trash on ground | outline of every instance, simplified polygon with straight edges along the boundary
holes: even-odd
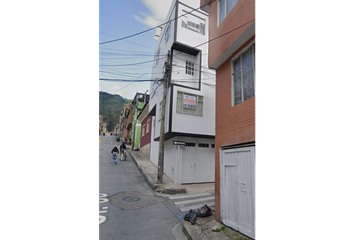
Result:
[[[184,219],[185,220],[191,222],[192,225],[194,225],[197,217],[197,214],[195,210],[191,209],[190,210],[189,212],[185,214]]]
[[[194,225],[197,217],[207,217],[212,215],[212,213],[210,207],[206,204],[200,208],[196,211],[192,209],[190,209],[190,211],[184,215],[180,216],[185,220],[191,222],[192,225]]]
[[[197,217],[207,217],[212,215],[211,208],[205,204],[205,205],[201,207],[201,208],[197,210]]]

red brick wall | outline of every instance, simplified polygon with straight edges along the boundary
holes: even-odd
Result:
[[[217,0],[209,4],[209,39],[211,40],[240,26],[246,23],[255,19],[255,0],[239,0],[239,1],[218,27],[217,26]],[[213,63],[216,58],[226,50],[251,23],[250,23],[236,30],[231,33],[214,40],[209,43],[209,54],[208,58],[209,64]]]
[[[222,147],[232,145],[255,141],[255,96],[243,102],[232,107],[231,102],[232,95],[231,88],[231,59],[256,38],[253,36],[225,62],[216,70],[216,117],[215,121],[216,125],[215,134],[215,211],[217,220],[221,221],[220,216],[220,167],[219,163],[220,153],[219,149]]]

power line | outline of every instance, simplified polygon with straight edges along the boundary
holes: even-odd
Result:
[[[117,90],[111,93],[115,93],[119,91],[124,89],[134,83],[134,81],[131,82],[131,83],[125,86],[124,87]],[[148,71],[141,75],[138,79],[145,75],[146,74],[153,69],[149,69]]]
[[[127,79],[122,79],[104,78],[99,78],[100,81],[110,81],[127,82],[132,82],[130,81],[137,82],[149,82],[160,81],[164,79],[157,79],[153,80],[149,79],[141,79],[137,80]],[[195,79],[195,80],[189,78],[187,79],[179,79],[175,80],[171,79],[171,81],[176,82],[194,83],[199,82],[199,79]],[[212,80],[216,78],[204,78],[201,80],[205,80],[209,79]],[[190,80],[188,81],[182,81],[184,80]]]
[[[99,45],[105,44],[109,43],[126,39],[131,37],[136,36],[141,34],[152,30],[156,28],[167,24],[173,21],[178,19],[179,18],[191,13],[217,0],[213,0],[208,3],[198,8],[196,8],[191,11],[181,15],[175,18],[157,26],[140,32],[124,37],[116,39],[115,39],[108,41],[99,43]]]
[[[207,41],[193,47],[191,48],[196,48],[203,45],[220,38],[235,31],[240,28],[243,27],[248,24],[254,21],[255,19],[252,20],[247,22],[225,33],[219,36]],[[156,61],[163,59],[165,59],[165,57],[161,58],[160,58],[148,61],[136,63],[127,64],[117,65],[99,65],[102,66],[133,66],[141,64],[143,64]],[[180,54],[182,54],[182,52],[180,53],[176,53],[178,54],[172,55],[175,57]]]
[[[160,59],[156,59],[143,62],[133,63],[129,64],[115,65],[99,65],[102,66],[129,66],[143,64],[156,61],[159,60],[164,59],[166,58],[158,58]]]
[[[109,81],[124,82],[146,82],[157,81],[155,80],[147,79],[137,80],[133,80],[121,79],[117,79],[103,78],[99,78],[100,81]]]

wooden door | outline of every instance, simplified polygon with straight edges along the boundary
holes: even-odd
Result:
[[[220,157],[220,195],[221,219],[224,223],[226,225],[250,237],[255,238],[255,146],[250,147],[234,148],[233,149],[221,150]]]

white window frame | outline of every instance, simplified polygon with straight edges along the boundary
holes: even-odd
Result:
[[[187,93],[188,92],[177,91],[176,111],[178,113],[199,116],[203,116],[203,103],[204,97],[199,95]],[[183,101],[184,95],[187,95],[196,97],[197,107],[197,109],[193,110],[195,109],[184,108],[183,105]],[[180,107],[179,105],[180,103]]]
[[[255,55],[254,51],[255,41],[254,39],[252,42],[243,49],[234,57],[232,58],[230,62],[231,66],[231,91],[232,95],[231,100],[231,105],[232,107],[241,103],[245,101],[244,98],[243,80],[241,81],[242,95],[242,100],[241,102],[236,104],[235,101],[235,89],[234,82],[235,84],[234,77],[234,63],[236,60],[238,58],[244,53],[251,47],[253,48],[253,54]],[[254,66],[253,67],[254,73],[253,71],[254,79],[254,97],[255,95],[256,78],[255,71],[255,59],[253,62]],[[241,67],[241,77],[243,76],[242,71],[242,65]],[[242,60],[239,61],[241,61],[241,65],[242,64]]]
[[[144,123],[142,130],[142,137],[144,137],[145,133],[144,135],[145,129],[145,125]]]
[[[195,63],[187,60],[186,61],[185,74],[192,76],[194,76],[194,67]]]
[[[150,129],[149,124],[150,126],[150,118],[147,122],[146,134],[147,133],[149,133]]]

